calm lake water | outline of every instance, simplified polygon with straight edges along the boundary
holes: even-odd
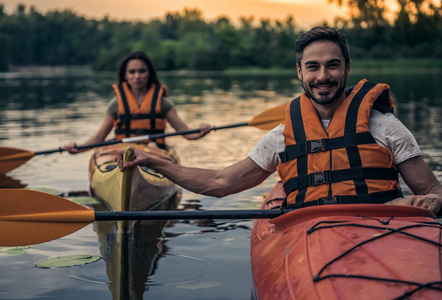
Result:
[[[133,268],[128,278],[117,277],[118,262],[109,245],[119,238],[108,234],[112,224],[105,222],[91,224],[75,233],[51,242],[32,246],[12,255],[0,249],[0,299],[236,299],[250,299],[253,288],[250,261],[250,235],[252,220],[206,220],[198,221],[150,222],[141,226],[128,251]],[[111,84],[116,80],[114,74],[2,73],[0,77],[0,146],[37,151],[53,149],[72,141],[82,142],[98,129],[106,110],[107,103],[112,96]],[[262,111],[290,100],[301,93],[302,87],[294,76],[224,76],[213,74],[189,76],[177,76],[162,74],[161,78],[169,88],[170,99],[176,103],[180,116],[194,129],[201,122],[207,122],[217,126],[248,121]],[[414,133],[422,149],[425,158],[441,182],[442,178],[442,74],[378,74],[373,72],[364,76],[370,80],[390,84],[398,118]],[[36,156],[25,164],[0,178],[0,187],[23,187],[48,191],[62,195],[85,194],[89,187],[87,167],[91,151],[71,156],[66,153]],[[183,165],[196,167],[221,168],[244,158],[265,132],[251,126],[213,132],[199,141],[188,141],[180,137],[171,137],[166,141],[178,151]],[[256,208],[265,194],[278,179],[274,174],[260,186],[242,193],[219,199],[199,195],[183,190],[179,208],[200,209]],[[51,269],[36,268],[34,264],[49,258],[87,254],[102,257],[98,261],[86,265]],[[347,84],[354,85],[363,77],[354,71]],[[103,209],[100,204],[88,204],[90,208]]]

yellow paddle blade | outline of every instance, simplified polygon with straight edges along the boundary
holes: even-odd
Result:
[[[267,130],[273,129],[280,124],[285,124],[285,109],[288,103],[284,103],[277,106],[266,110],[257,115],[248,122],[247,121],[247,125],[256,127],[260,129]]]
[[[36,191],[16,189],[0,189],[0,246],[21,246],[42,243],[59,238],[74,232],[95,221],[95,216],[94,211],[61,197]]]
[[[35,153],[31,151],[27,151],[19,149],[13,148],[4,147],[0,147],[0,174],[4,174],[23,164],[35,155]]]

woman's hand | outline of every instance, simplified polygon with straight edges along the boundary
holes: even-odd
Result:
[[[62,147],[63,149],[71,154],[75,154],[79,153],[79,149],[78,151],[76,143],[72,142],[71,143],[66,145]]]
[[[201,123],[200,125],[199,123],[199,129],[201,130],[199,138],[201,138],[206,135],[212,130],[212,126],[209,124],[205,123]]]

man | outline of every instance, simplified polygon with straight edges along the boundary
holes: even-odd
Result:
[[[122,164],[122,150],[116,156],[121,170],[134,165],[142,165],[154,169],[184,188],[194,192],[216,197],[221,197],[251,188],[261,183],[277,170],[283,182],[287,194],[286,205],[296,208],[320,204],[349,203],[383,203],[423,207],[437,213],[442,205],[442,186],[422,158],[420,150],[412,134],[391,114],[393,106],[387,85],[373,83],[363,80],[352,89],[344,89],[351,70],[350,52],[346,39],[340,31],[327,27],[315,27],[299,37],[295,44],[297,56],[297,75],[302,82],[305,93],[291,102],[286,109],[286,122],[266,134],[245,159],[221,170],[190,168],[169,163],[137,151],[135,161]],[[398,171],[415,195],[405,200],[399,188]]]

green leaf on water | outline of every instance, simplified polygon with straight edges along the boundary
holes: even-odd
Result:
[[[69,197],[66,197],[66,199],[68,199],[78,204],[83,205],[91,205],[100,204],[100,202],[96,199],[92,197],[82,196],[73,196]]]
[[[0,247],[0,257],[3,257],[17,255],[23,254],[27,251],[26,250],[30,248],[30,246],[19,246],[15,247]]]
[[[259,207],[261,203],[255,202],[240,202],[235,205],[235,208],[240,209],[255,209],[259,208]]]
[[[85,254],[83,255],[75,255],[59,257],[51,258],[43,260],[35,264],[36,267],[41,268],[55,268],[75,266],[88,264],[96,261],[100,259],[100,257],[98,256],[94,256],[89,254]]]

